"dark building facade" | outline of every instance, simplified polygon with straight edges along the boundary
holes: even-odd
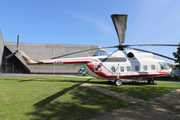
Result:
[[[6,56],[12,53],[16,50],[17,50],[17,43],[7,43],[3,41],[3,38],[0,30],[0,72],[3,73],[57,73],[77,73],[80,67],[78,66],[73,67],[75,68],[66,68],[66,66],[37,66],[33,65],[33,66],[26,65],[21,55],[17,53],[16,55],[8,59],[5,59]],[[106,50],[98,50],[99,46],[81,45],[72,45],[52,44],[43,44],[23,43],[19,43],[19,50],[25,52],[31,59],[36,60],[40,60],[49,59],[53,57],[53,56],[57,56],[66,54],[78,51],[97,48],[97,50],[93,50],[76,54],[70,55],[64,58],[80,57],[84,57],[96,55],[104,55],[106,52]]]

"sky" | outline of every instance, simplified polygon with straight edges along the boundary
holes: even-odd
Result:
[[[103,47],[118,45],[118,39],[113,23],[111,19],[111,14],[128,14],[127,24],[127,28],[125,38],[125,44],[180,44],[180,0],[0,0],[0,29],[5,43],[6,42],[16,42],[17,38],[17,35],[19,35],[20,43],[37,43],[60,44],[87,45],[97,45]],[[172,53],[177,51],[177,47],[136,47],[138,48],[147,50],[155,52],[174,58]],[[164,60],[168,63],[174,64],[174,61],[166,59],[161,57],[155,56],[155,58]],[[107,52],[110,52],[116,49],[107,49]]]

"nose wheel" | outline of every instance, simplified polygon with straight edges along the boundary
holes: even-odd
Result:
[[[124,84],[123,83],[122,80],[118,79],[116,81],[115,79],[115,84],[116,86],[120,86]]]

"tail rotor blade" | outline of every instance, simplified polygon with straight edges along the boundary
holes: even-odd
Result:
[[[17,35],[17,50],[19,50],[19,35]]]
[[[16,51],[9,55],[4,58],[8,59],[11,58],[13,56],[17,53],[18,53],[18,50],[16,50]]]
[[[4,58],[8,59],[15,55],[17,53],[13,53],[9,55]]]

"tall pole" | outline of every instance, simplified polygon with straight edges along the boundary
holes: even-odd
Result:
[[[7,73],[7,60],[6,58],[5,69],[5,73]]]
[[[53,50],[53,57],[55,57],[55,50]],[[54,66],[54,77],[55,75],[55,64]]]

